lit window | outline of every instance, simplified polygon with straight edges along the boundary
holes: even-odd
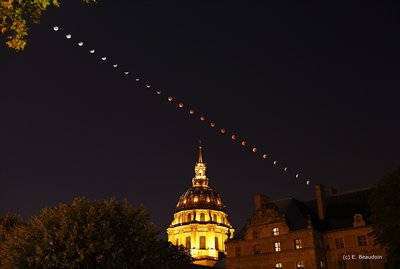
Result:
[[[304,261],[296,261],[296,269],[304,269]]]
[[[280,242],[275,242],[274,244],[274,248],[275,252],[280,252],[281,250],[281,246]]]
[[[346,260],[338,260],[338,269],[347,269],[347,265]]]
[[[367,244],[367,240],[365,235],[359,235],[358,237],[357,235],[358,246],[366,246]]]
[[[335,241],[335,245],[336,249],[340,249],[344,248],[344,246],[342,238],[336,238]]]
[[[237,257],[242,256],[242,248],[240,247],[236,247],[235,250],[235,256],[239,256]]]
[[[204,236],[200,236],[200,249],[206,249],[206,237]]]
[[[176,244],[178,247],[179,243],[179,239],[177,237],[176,242],[175,246]]]
[[[219,241],[218,237],[215,237],[215,249],[218,250],[219,250]]]
[[[217,215],[215,213],[213,216],[213,221],[216,222],[217,222]]]
[[[205,221],[205,215],[206,214],[202,213],[200,215],[200,221],[203,222]]]
[[[273,235],[276,236],[280,234],[279,229],[278,227],[274,227],[273,230]]]
[[[275,265],[275,269],[282,269],[282,263],[276,263]]]
[[[321,259],[320,263],[320,267],[321,269],[324,268],[324,263]]]
[[[260,245],[256,244],[258,245],[254,245],[253,248],[254,254],[256,255],[261,253],[261,250]]]
[[[364,269],[369,269],[373,268],[371,266],[371,261],[367,259],[362,259],[360,260],[361,262],[361,268]]]
[[[191,247],[191,237],[189,236],[187,237],[186,238],[186,244],[185,245],[186,249],[190,249]]]
[[[295,239],[294,244],[295,242],[295,249],[302,249],[303,247],[302,243],[302,239]]]
[[[258,239],[259,237],[259,232],[257,231],[253,231],[253,239]]]

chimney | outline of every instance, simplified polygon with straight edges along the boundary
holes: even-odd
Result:
[[[319,220],[323,221],[324,220],[326,216],[327,202],[327,191],[325,187],[321,184],[317,184],[315,187],[315,191],[317,206]]]
[[[264,195],[260,194],[256,194],[255,197],[255,207],[256,211],[260,210],[260,209],[264,208],[267,203],[268,198]]]

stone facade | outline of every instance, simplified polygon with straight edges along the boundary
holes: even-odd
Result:
[[[383,269],[385,265],[385,251],[373,242],[372,231],[368,201],[372,188],[337,194],[332,190],[318,184],[315,188],[316,194],[316,199],[308,201],[300,201],[293,198],[271,201],[262,195],[255,195],[255,210],[249,219],[247,225],[238,232],[234,239],[227,242],[227,269],[276,269],[280,268],[301,269],[307,268],[318,269]]]

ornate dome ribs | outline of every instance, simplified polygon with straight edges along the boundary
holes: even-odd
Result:
[[[193,186],[184,193],[179,199],[175,212],[178,212],[182,210],[195,209],[212,209],[216,210],[225,211],[225,207],[222,202],[220,196],[215,191],[208,187],[201,187]]]

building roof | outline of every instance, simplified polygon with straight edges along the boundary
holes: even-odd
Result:
[[[340,229],[353,226],[354,218],[354,214],[362,214],[363,217],[367,224],[371,224],[371,209],[369,203],[370,196],[372,192],[373,187],[365,189],[352,191],[350,192],[340,193],[327,198],[327,205],[326,216],[325,220],[323,224],[325,230]]]
[[[369,187],[367,188],[335,194],[327,197],[327,204],[325,220],[321,221],[319,220],[316,199],[305,201],[301,201],[291,197],[277,200],[271,201],[284,216],[287,224],[290,230],[306,229],[310,220],[314,228],[321,230],[332,230],[341,229],[349,227],[353,227],[354,217],[355,214],[362,214],[364,220],[367,224],[371,224],[371,211],[369,201],[373,187]],[[246,231],[247,224],[237,232],[234,239],[243,239]]]

